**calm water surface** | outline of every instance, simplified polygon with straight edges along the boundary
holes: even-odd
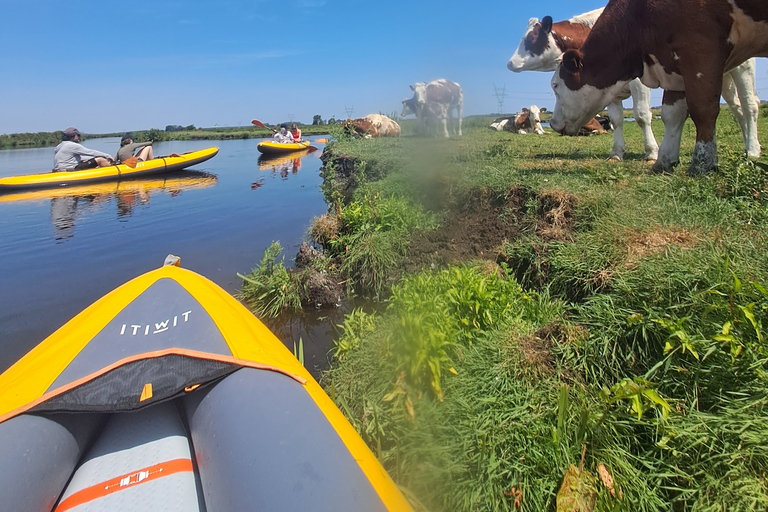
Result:
[[[257,265],[270,242],[278,240],[285,249],[285,263],[291,265],[312,219],[327,211],[320,188],[319,166],[323,144],[315,144],[320,150],[295,160],[259,162],[258,139],[227,141],[180,141],[155,143],[155,155],[181,153],[216,146],[221,148],[217,156],[186,171],[133,181],[26,194],[0,195],[0,371],[4,370],[30,349],[102,295],[138,275],[161,266],[166,254],[180,255],[182,266],[201,274],[233,293],[243,284],[237,273],[247,273]],[[295,320],[290,326],[271,326],[290,349],[302,336],[308,368],[325,367],[330,323],[316,314]],[[43,148],[0,151],[0,176],[42,172],[53,167],[53,147]],[[119,145],[119,138],[89,139],[83,145],[115,155]]]

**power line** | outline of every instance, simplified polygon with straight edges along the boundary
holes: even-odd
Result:
[[[348,118],[351,118],[354,111],[354,106],[350,107],[347,107],[346,104],[344,108]]]
[[[504,100],[507,95],[505,91],[506,87],[505,83],[500,90],[494,83],[493,85],[494,89],[494,93],[498,104],[498,113],[503,115],[504,109],[503,110]]]

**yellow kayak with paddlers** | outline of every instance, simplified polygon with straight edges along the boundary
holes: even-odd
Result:
[[[19,190],[42,188],[63,187],[92,183],[125,179],[181,170],[213,158],[220,151],[216,146],[206,149],[179,154],[158,157],[151,160],[125,163],[116,165],[76,171],[50,172],[15,176],[0,178],[0,193]]]
[[[306,140],[292,143],[283,143],[271,140],[267,140],[258,144],[257,149],[263,154],[270,154],[274,155],[290,153],[304,150],[308,150],[311,148],[310,141]]]
[[[199,274],[179,267],[179,258],[169,255],[164,266],[128,281],[89,306],[0,375],[0,493],[3,510],[18,512],[62,512],[160,510],[167,512],[277,510],[412,512],[411,506],[352,425],[306,369],[264,324],[227,292]]]

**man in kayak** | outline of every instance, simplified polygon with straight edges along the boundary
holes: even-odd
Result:
[[[276,132],[273,137],[277,142],[282,143],[294,143],[294,138],[288,131],[285,125],[281,125],[280,131]]]
[[[153,159],[153,150],[151,146],[152,141],[140,143],[135,143],[134,138],[132,133],[125,133],[121,140],[121,147],[117,152],[115,160],[119,163],[125,162],[129,158],[133,157],[135,150],[141,148],[139,152],[135,155],[138,159],[138,161],[145,161]]]
[[[82,133],[74,127],[69,127],[62,132],[62,142],[54,149],[54,163],[53,172],[70,171],[89,169],[114,165],[114,160],[111,155],[99,151],[86,148],[80,144],[81,137]]]
[[[298,127],[296,123],[292,123],[290,133],[293,138],[293,142],[300,142],[301,140],[301,131]]]

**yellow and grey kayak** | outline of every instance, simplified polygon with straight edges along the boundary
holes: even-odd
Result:
[[[125,179],[180,170],[205,161],[215,156],[218,152],[217,146],[205,149],[181,154],[159,157],[143,162],[138,162],[133,167],[126,164],[122,164],[85,170],[65,172],[49,172],[0,178],[0,193],[10,191],[40,188],[63,187],[92,183]]]
[[[303,366],[264,325],[228,293],[199,274],[180,268],[170,256],[166,265],[127,282],[92,304],[0,375],[0,491],[4,510],[75,512],[141,510],[241,512],[245,510],[382,511],[412,511],[410,505],[356,431]]]
[[[307,140],[295,143],[282,143],[270,140],[260,142],[257,147],[258,151],[264,154],[283,154],[310,149],[310,142]]]

